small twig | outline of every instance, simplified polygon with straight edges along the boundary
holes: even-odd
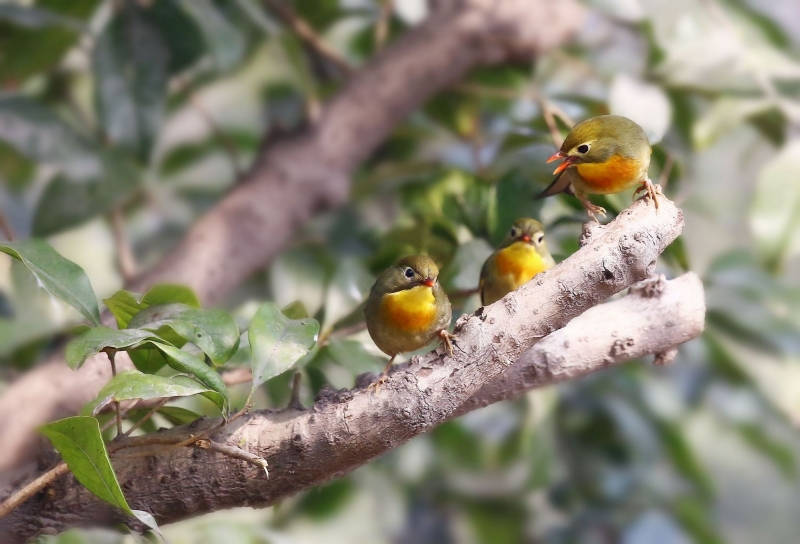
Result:
[[[65,462],[61,462],[52,469],[37,478],[16,492],[12,495],[0,505],[0,518],[4,517],[33,496],[55,479],[68,472],[68,468]]]
[[[112,348],[107,348],[104,350],[109,360],[111,367],[112,377],[116,376],[116,368],[115,359],[116,349]],[[120,411],[120,402],[115,400],[114,403],[115,409],[115,413],[117,428],[117,434],[118,436],[122,435],[122,427]]]
[[[291,409],[301,411],[305,410],[305,408],[301,402],[299,397],[300,395],[300,388],[302,376],[300,372],[294,374],[291,394],[287,409]]]
[[[123,409],[122,413],[119,417],[123,418],[141,402],[141,399],[135,399],[127,408]],[[114,424],[115,420],[113,418],[108,420],[105,424],[100,427],[100,431],[103,432],[110,428]]]
[[[375,29],[374,40],[374,48],[375,52],[380,51],[385,44],[388,37],[392,13],[393,11],[393,0],[383,0],[381,4]]]
[[[548,104],[548,102],[542,98],[539,98],[539,103],[542,115],[549,132],[552,140],[556,148],[560,149],[564,139],[556,123],[553,111]]]
[[[218,124],[210,113],[195,95],[191,95],[189,98],[190,103],[206,122],[214,135],[223,147],[228,156],[237,180],[242,178],[244,174],[244,170],[241,166],[239,155],[236,145],[222,128]]]
[[[559,118],[566,125],[571,128],[577,123],[562,109],[557,105],[550,101],[546,101],[550,110],[554,116]]]
[[[311,49],[319,55],[334,64],[345,76],[349,76],[353,72],[353,68],[348,61],[326,43],[307,22],[296,14],[292,8],[276,0],[265,0],[264,3],[267,8],[285,24]]]
[[[249,367],[241,366],[243,367],[236,368],[222,372],[221,374],[221,378],[225,385],[229,387],[235,385],[252,381],[252,371]]]
[[[202,439],[195,442],[195,447],[217,452],[229,457],[242,460],[257,466],[263,469],[269,479],[268,466],[266,459],[237,447],[212,441],[208,439]]]
[[[15,238],[15,234],[10,224],[2,213],[0,211],[0,232],[1,230],[8,241],[13,241]]]
[[[171,399],[165,397],[164,399],[160,399],[158,403],[148,412],[140,419],[131,426],[122,436],[129,436],[132,432],[140,427],[147,421],[160,409]]]
[[[130,242],[127,236],[126,231],[123,213],[120,206],[116,206],[111,210],[110,217],[116,253],[116,260],[118,268],[123,279],[128,282],[136,276],[138,267],[136,261]]]

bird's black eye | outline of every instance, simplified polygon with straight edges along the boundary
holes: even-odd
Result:
[[[516,227],[512,227],[510,232],[510,236],[513,238],[515,238],[518,236],[519,232],[517,228]]]
[[[536,243],[539,244],[543,243],[544,239],[544,235],[540,233],[537,237],[536,239]]]
[[[404,272],[405,277],[410,279],[414,277],[414,271],[410,268],[406,268]]]
[[[577,151],[582,154],[584,154],[588,152],[589,150],[589,145],[587,144],[583,144],[577,147]]]

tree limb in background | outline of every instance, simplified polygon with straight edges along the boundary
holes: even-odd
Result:
[[[130,505],[147,508],[161,524],[233,506],[266,506],[352,470],[456,415],[462,405],[506,370],[533,345],[605,299],[651,276],[660,253],[678,236],[684,226],[681,211],[663,197],[657,213],[652,203],[641,199],[606,226],[597,225],[584,235],[585,246],[566,260],[491,306],[459,319],[455,328],[455,349],[452,358],[441,347],[392,373],[378,395],[367,389],[324,393],[310,410],[259,411],[247,415],[207,437],[218,444],[236,446],[270,462],[270,480],[265,480],[256,466],[211,452],[179,448],[163,455],[117,459],[113,465]],[[120,512],[101,503],[70,476],[53,484],[55,497],[36,496],[0,521],[0,541],[19,542],[47,531],[62,531],[79,523],[108,524],[124,522],[139,526]],[[701,293],[695,280],[691,303],[658,314],[677,317],[688,310],[687,324],[694,324],[694,331],[665,324],[659,328],[634,326],[616,351],[618,359],[638,345],[661,350],[701,333],[704,310]],[[566,375],[579,375],[607,367],[614,360],[608,337],[587,344],[586,361],[566,364],[549,354],[543,368],[537,367],[535,386],[554,382]],[[662,296],[645,300],[639,293],[607,305],[647,313],[650,302],[661,304],[665,286],[648,290]],[[158,433],[161,440],[175,440],[204,431],[219,422],[208,420]],[[499,394],[486,402],[519,394],[522,390],[509,386],[509,395]],[[579,327],[595,327],[587,316],[588,325],[576,319]],[[136,438],[125,437],[126,447],[135,444]],[[600,316],[605,327],[610,318],[604,311]],[[572,333],[576,339],[592,331]]]
[[[344,204],[349,196],[351,170],[368,157],[388,136],[396,125],[439,91],[455,84],[471,69],[479,65],[500,63],[508,59],[533,58],[536,54],[562,44],[583,24],[584,10],[576,1],[518,0],[439,0],[427,20],[396,40],[363,68],[355,72],[338,94],[325,107],[322,115],[300,134],[267,147],[240,184],[192,227],[180,244],[153,269],[125,287],[138,293],[161,281],[190,285],[205,304],[214,303],[268,262],[285,245],[291,235],[315,215]],[[94,359],[87,362],[78,373],[67,368],[60,354],[30,372],[9,387],[0,399],[0,472],[32,458],[36,445],[35,426],[77,412],[83,404],[93,398],[108,378],[107,370]],[[21,413],[16,406],[30,407]]]

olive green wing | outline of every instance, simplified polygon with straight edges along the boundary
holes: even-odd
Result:
[[[480,296],[482,305],[485,305],[485,296],[484,291],[485,281],[488,274],[489,274],[490,268],[494,266],[495,253],[492,253],[486,260],[483,265],[480,273],[479,288]]]
[[[534,197],[535,201],[541,199],[558,194],[563,192],[574,196],[574,192],[572,188],[572,168],[569,168],[560,173],[548,187]]]

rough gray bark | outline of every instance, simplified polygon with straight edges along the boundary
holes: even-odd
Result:
[[[587,374],[650,354],[668,353],[677,346],[698,336],[704,330],[705,312],[704,288],[701,280],[695,273],[688,273],[676,279],[667,282],[663,276],[656,276],[631,287],[629,294],[621,299],[594,307],[574,319],[565,327],[549,335],[523,354],[508,370],[481,388],[452,415],[455,417],[492,403],[518,395],[535,388],[581,377]],[[642,284],[659,287],[656,291],[641,289]]]
[[[324,108],[321,117],[297,136],[269,145],[243,181],[189,231],[181,243],[154,268],[125,287],[138,293],[159,282],[183,283],[192,287],[205,304],[214,303],[270,260],[296,230],[316,214],[343,204],[347,200],[352,170],[377,148],[399,122],[439,91],[456,83],[471,69],[482,64],[500,63],[508,59],[531,59],[536,54],[564,43],[583,23],[584,9],[574,0],[439,0],[427,20],[385,49],[365,67],[354,73],[342,90]],[[89,361],[76,373],[67,368],[58,354],[11,385],[0,399],[0,472],[33,458],[37,439],[33,430],[38,425],[76,413],[110,377],[107,364],[100,357]]]
[[[162,523],[235,506],[267,506],[287,496],[347,472],[392,449],[454,415],[467,400],[503,372],[541,338],[561,328],[589,308],[651,275],[660,252],[677,237],[684,226],[681,211],[663,197],[658,213],[651,202],[637,201],[607,226],[596,226],[586,238],[584,247],[563,262],[500,301],[456,322],[456,347],[452,358],[440,348],[392,373],[378,395],[362,389],[324,395],[309,411],[255,412],[213,434],[214,441],[240,446],[269,460],[270,480],[266,480],[257,467],[203,450],[180,448],[161,455],[113,460],[115,468],[131,507],[148,510]],[[122,514],[102,505],[70,476],[54,484],[51,491],[29,501],[0,522],[0,540],[12,542],[86,523],[110,524],[127,520]],[[193,428],[181,427],[158,434],[162,437],[182,438],[204,429],[210,422],[201,422]],[[602,358],[595,368],[606,367],[607,343],[599,344]],[[686,334],[666,339],[666,344],[686,338]]]

